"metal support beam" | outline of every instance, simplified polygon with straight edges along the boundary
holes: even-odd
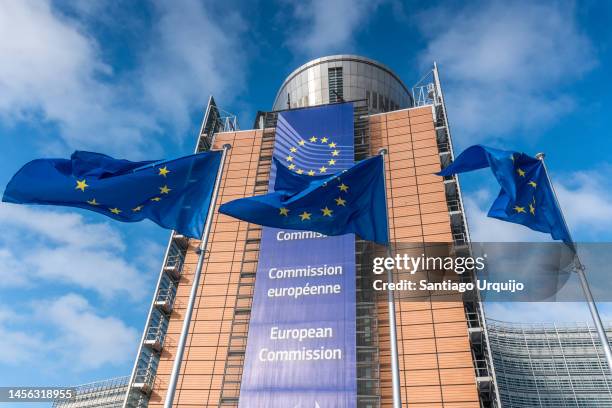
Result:
[[[172,407],[185,346],[197,293],[206,252],[207,245],[212,225],[212,221],[219,191],[220,184],[226,157],[228,151],[232,146],[227,144],[223,146],[223,152],[217,175],[205,225],[200,244],[198,262],[194,276],[187,307],[180,336],[178,343],[172,370],[165,401],[164,408],[170,408]]]

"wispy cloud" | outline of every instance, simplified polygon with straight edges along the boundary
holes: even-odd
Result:
[[[609,233],[612,228],[612,183],[609,177],[612,171],[609,165],[601,168],[577,172],[562,176],[562,182],[556,183],[559,200],[571,229],[578,232],[581,240],[601,240],[602,234],[606,235],[608,241],[610,237]]]
[[[64,213],[6,204],[0,207],[0,229],[5,232],[0,239],[0,286],[34,286],[44,282],[56,284],[61,283],[92,291],[109,298],[122,294],[133,300],[141,300],[144,295],[144,286],[132,284],[136,282],[149,281],[152,274],[139,269],[138,265],[124,258],[125,245],[122,237],[115,228],[106,223],[88,223],[81,215],[74,213]]]
[[[234,8],[226,8],[215,14],[200,2],[193,0],[182,0],[171,2],[155,0],[156,22],[151,46],[144,59],[142,70],[144,91],[152,102],[163,123],[171,123],[182,130],[189,122],[189,114],[196,108],[203,108],[210,94],[222,95],[226,101],[230,100],[243,89],[246,77],[245,40],[242,36],[247,31],[248,23]]]
[[[563,115],[571,111],[577,102],[574,96],[564,90],[573,82],[579,79],[597,63],[590,39],[579,29],[573,4],[565,1],[542,3],[521,1],[515,2],[486,2],[460,3],[460,7],[441,7],[419,14],[416,19],[427,40],[426,48],[419,58],[424,67],[438,61],[445,85],[449,114],[460,139],[473,141],[488,136],[503,136],[512,131],[514,137],[522,131],[542,128],[555,122]]]
[[[51,365],[55,372],[64,369],[79,371],[98,368],[107,365],[123,364],[132,357],[137,346],[138,332],[115,317],[101,316],[84,297],[73,293],[56,298],[36,301],[26,310],[11,310],[5,315],[0,317],[0,346],[4,352],[0,354],[0,365],[28,365],[31,370],[48,369]],[[57,380],[62,381],[58,376]]]
[[[596,241],[609,240],[609,232],[612,228],[612,184],[606,176],[611,173],[608,165],[599,168],[569,173],[559,173],[554,181],[560,203],[573,236],[576,241]],[[526,242],[545,241],[550,239],[548,235],[533,231],[521,225],[510,223],[487,217],[487,213],[498,191],[483,189],[464,196],[464,202],[473,241],[490,242],[508,241],[513,242]]]
[[[3,119],[16,121],[25,120],[41,123],[50,122],[58,126],[65,146],[105,147],[107,151],[124,151],[121,144],[129,140],[136,149],[150,142],[144,138],[144,132],[157,129],[155,122],[151,117],[127,107],[120,88],[110,84],[103,78],[112,78],[114,74],[111,66],[103,61],[98,42],[84,31],[84,27],[62,15],[47,1],[9,0],[0,4],[0,114]]]
[[[336,1],[316,0],[309,0],[302,2],[291,2],[292,16],[295,20],[295,25],[290,23],[291,33],[288,44],[296,55],[305,55],[309,57],[338,53],[347,53],[355,48],[356,34],[365,28],[368,20],[376,10],[386,0],[340,0]],[[297,30],[293,27],[297,26]]]
[[[24,122],[42,125],[59,132],[60,137],[39,144],[63,153],[76,148],[96,150],[139,157],[143,153],[160,154],[162,141],[168,140],[167,133],[181,134],[188,126],[191,114],[204,106],[209,93],[223,93],[228,102],[241,86],[244,77],[243,62],[244,51],[239,40],[242,31],[235,27],[246,27],[246,23],[230,12],[224,16],[212,15],[200,2],[184,0],[178,3],[157,2],[152,24],[155,29],[141,33],[138,49],[144,49],[142,57],[132,56],[136,62],[132,70],[117,72],[106,58],[103,39],[97,37],[90,24],[94,14],[103,12],[99,3],[92,7],[73,7],[70,16],[48,0],[9,0],[0,3],[0,119],[6,124]],[[225,21],[233,30],[223,30],[221,21]],[[102,24],[113,24],[113,20],[107,17]]]

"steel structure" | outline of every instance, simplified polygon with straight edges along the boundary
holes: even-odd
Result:
[[[373,113],[387,112],[413,106],[412,97],[410,91],[396,74],[384,65],[378,62],[364,57],[353,55],[334,55],[315,59],[306,63],[295,70],[287,77],[278,92],[273,105],[274,111],[336,102],[358,100],[367,100],[369,111]]]
[[[76,386],[76,399],[69,401],[64,401],[58,400],[53,402],[53,408],[117,408],[121,407],[128,387],[129,376],[123,376]]]
[[[476,378],[482,407],[497,407],[501,406],[497,387],[495,370],[491,357],[492,352],[489,343],[484,308],[479,296],[466,298],[464,302],[464,306],[467,319]],[[412,92],[416,106],[424,106],[429,105],[433,106],[433,111],[438,149],[442,168],[448,166],[454,159],[452,139],[437,65],[434,61],[433,69],[423,76],[412,88]],[[457,253],[470,253],[470,235],[462,199],[460,183],[458,174],[444,177],[446,198],[452,226],[453,244]],[[462,278],[471,281],[475,280],[475,274],[462,274]]]
[[[494,363],[496,370],[501,400],[504,408],[561,407],[612,407],[612,379],[594,326],[590,324],[521,324],[489,320],[488,328]],[[608,335],[612,334],[612,326],[608,325],[606,329]]]

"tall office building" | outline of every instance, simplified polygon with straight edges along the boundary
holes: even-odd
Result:
[[[498,380],[500,398],[504,408],[559,407],[577,408],[582,407],[612,407],[612,381],[596,329],[590,325],[566,324],[562,325],[548,324],[518,324],[489,320],[488,327],[491,347]],[[612,335],[612,328],[607,327],[608,336]]]
[[[432,243],[451,243],[462,247],[469,239],[457,177],[441,178],[433,174],[452,161],[452,144],[442,92],[436,66],[410,89],[388,68],[374,60],[352,55],[338,55],[313,60],[293,71],[279,89],[271,111],[258,111],[253,129],[238,131],[235,120],[221,113],[211,96],[196,144],[196,150],[220,149],[230,143],[222,176],[217,205],[239,198],[267,192],[279,113],[313,106],[349,102],[353,104],[354,160],[361,160],[386,147],[386,186],[391,240],[424,249]],[[215,212],[176,388],[174,407],[236,407],[239,403],[263,228]],[[396,301],[396,326],[401,400],[413,407],[496,407],[496,387],[487,349],[486,335],[478,301],[440,301],[425,299],[421,301]],[[159,407],[164,403],[198,258],[198,242],[172,233],[130,382],[125,404],[130,407]],[[372,253],[372,243],[356,240],[354,252],[356,271],[356,406],[361,407],[390,407],[392,402],[391,348],[389,330],[389,312],[386,294],[372,290],[373,275],[368,260]]]

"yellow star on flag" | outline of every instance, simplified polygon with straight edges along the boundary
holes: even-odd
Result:
[[[159,187],[161,195],[162,194],[168,194],[171,190],[167,185],[163,185],[165,186]]]
[[[90,185],[86,184],[86,179],[82,179],[84,180],[78,180],[76,181],[77,185],[76,185],[75,189],[79,189],[84,192],[85,190],[85,189]]]
[[[303,170],[301,169],[299,169],[295,172],[298,174],[303,174]]]
[[[533,181],[530,181],[528,184],[534,188],[538,187],[537,186],[537,183]]]
[[[138,206],[132,209],[133,212],[138,212],[144,207],[141,205]]]
[[[293,163],[289,165],[288,168],[289,169],[291,170],[295,168],[296,167],[295,164],[293,164]]]
[[[117,215],[121,212],[121,210],[115,207],[116,208],[109,208],[109,211]]]
[[[165,166],[158,169],[159,173],[158,175],[165,177],[166,177],[169,172],[170,172],[167,168],[167,166]]]
[[[340,206],[345,206],[346,202],[346,200],[345,200],[340,197],[335,199],[337,205]]]
[[[516,205],[514,208],[514,210],[518,213],[524,213],[526,212],[524,207],[523,207]]]
[[[283,207],[279,209],[279,215],[286,216],[288,216],[289,210],[286,208]]]
[[[327,170],[328,169],[324,166],[323,166],[319,168],[320,173],[325,173]]]
[[[529,210],[532,215],[535,215],[535,205],[534,207],[532,203],[530,203],[529,206]]]
[[[337,162],[333,159],[330,159],[328,162],[329,165],[333,165]]]
[[[154,197],[150,200],[152,201],[156,201],[157,202],[161,201],[161,198],[159,197]]]
[[[301,140],[297,143],[301,146],[304,146],[306,142],[303,140]]]
[[[316,173],[312,170],[309,170],[308,173],[309,176],[314,176],[315,174]]]
[[[332,150],[332,156],[338,156],[340,152],[338,150],[334,150],[333,152]]]
[[[313,143],[317,141],[317,137],[313,137],[315,136],[312,137],[309,139],[311,143],[312,141]]]
[[[88,204],[96,206],[100,204],[95,200],[97,199],[93,198],[92,200],[88,200],[87,202]]]
[[[312,214],[305,211],[300,215],[302,221],[309,220]]]
[[[321,143],[327,143],[328,139],[327,137],[324,137],[320,139]]]
[[[330,148],[334,148],[336,147],[336,143],[334,142],[330,143],[329,146]]]
[[[322,209],[321,210],[323,214],[323,216],[327,216],[331,217],[333,211],[331,210],[327,207],[326,207]]]
[[[341,191],[346,192],[348,191],[349,187],[343,183],[337,187],[341,190]]]
[[[518,173],[520,177],[525,177],[525,173],[526,175],[525,171],[520,168],[518,168],[517,170],[517,174]]]
[[[294,153],[297,152],[297,148],[295,147],[291,147],[290,150],[290,152]]]
[[[289,162],[293,161],[293,156],[289,155],[286,157],[286,161],[290,161]]]

